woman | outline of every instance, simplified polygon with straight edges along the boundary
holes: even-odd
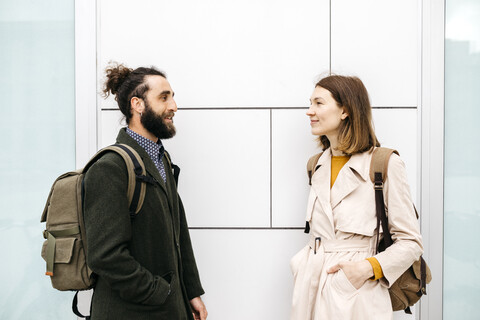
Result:
[[[292,258],[291,265],[294,276],[294,286],[291,319],[298,320],[321,319],[392,319],[393,315],[388,288],[423,252],[419,227],[410,196],[405,168],[401,159],[395,153],[390,158],[384,190],[390,230],[394,244],[382,253],[376,254],[376,217],[374,187],[369,177],[369,169],[373,148],[380,146],[373,130],[371,108],[367,91],[359,78],[333,75],[322,79],[316,85],[310,100],[311,104],[307,112],[310,122],[312,134],[319,137],[319,143],[324,151],[317,163],[315,172],[312,177],[306,219],[309,224],[311,238],[308,244]]]

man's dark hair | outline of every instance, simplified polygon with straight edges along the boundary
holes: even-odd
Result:
[[[150,89],[146,80],[146,76],[157,75],[166,78],[166,74],[153,67],[140,67],[134,70],[122,64],[114,63],[108,66],[105,70],[107,78],[104,85],[103,91],[105,98],[110,94],[115,95],[115,99],[117,102],[121,111],[126,118],[126,122],[128,125],[132,115],[130,102],[132,97],[137,97],[145,100],[145,94]]]

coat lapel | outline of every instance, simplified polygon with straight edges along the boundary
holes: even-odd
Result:
[[[355,190],[360,184],[362,182],[366,181],[368,174],[365,169],[369,169],[368,158],[368,153],[354,154],[340,171],[333,186],[332,187],[330,197],[331,207],[334,208],[347,196]]]
[[[130,137],[126,131],[126,128],[122,128],[119,132],[117,139],[117,143],[121,143],[126,144],[130,146],[135,149],[142,159],[144,163],[146,171],[156,180],[156,182],[167,195],[168,195],[167,189],[165,183],[162,178],[155,165],[149,156],[143,148],[131,137]],[[166,168],[167,171],[167,167]]]
[[[324,212],[331,224],[332,228],[334,227],[332,208],[330,201],[330,187],[331,165],[331,152],[328,148],[322,155],[319,160],[317,164],[318,169],[314,173],[312,177],[312,186],[321,205]]]

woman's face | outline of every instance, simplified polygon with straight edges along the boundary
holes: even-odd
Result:
[[[321,87],[317,86],[314,90],[310,100],[310,106],[306,114],[310,119],[311,130],[312,134],[318,136],[325,135],[332,143],[332,137],[335,141],[338,135],[338,131],[341,121],[347,117],[343,107],[339,107],[329,91]]]

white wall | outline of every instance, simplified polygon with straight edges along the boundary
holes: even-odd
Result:
[[[182,169],[179,185],[179,191],[185,204],[198,264],[206,293],[204,297],[210,314],[209,319],[288,319],[292,286],[289,264],[290,257],[306,243],[302,228],[308,188],[305,167],[308,157],[318,151],[305,114],[316,77],[329,71],[360,76],[370,91],[377,134],[383,145],[396,148],[406,163],[412,194],[416,196],[417,174],[417,113],[419,90],[419,13],[417,1],[334,0],[330,0],[269,1],[146,1],[98,0],[98,79],[103,79],[102,71],[110,60],[122,62],[131,67],[154,65],[167,72],[180,108],[176,115],[177,137],[164,142],[173,159]],[[121,124],[121,115],[112,99],[100,100],[99,147],[112,143]],[[401,313],[394,319],[409,319]]]

